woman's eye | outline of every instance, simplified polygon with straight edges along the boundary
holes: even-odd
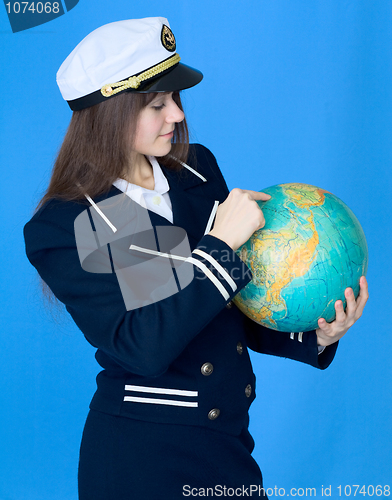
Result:
[[[164,109],[162,108],[166,105],[162,104],[160,105],[152,106],[153,109],[158,111],[162,109]]]

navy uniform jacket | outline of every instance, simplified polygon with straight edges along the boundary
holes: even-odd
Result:
[[[91,408],[102,412],[146,421],[203,426],[237,436],[248,423],[248,409],[255,396],[255,379],[247,348],[260,352],[294,359],[324,369],[332,362],[337,345],[330,346],[318,356],[315,331],[303,335],[275,332],[256,324],[232,305],[231,300],[252,278],[251,272],[231,248],[219,239],[204,233],[215,206],[225,200],[229,191],[213,155],[204,146],[192,145],[187,164],[201,175],[185,168],[177,173],[162,166],[163,173],[168,178],[174,223],[148,210],[151,225],[156,229],[162,226],[178,226],[186,231],[192,253],[188,266],[193,266],[194,277],[189,284],[170,296],[139,308],[126,308],[114,268],[105,273],[89,272],[82,268],[76,245],[74,223],[77,217],[89,207],[91,219],[94,211],[87,201],[76,202],[50,201],[34,215],[25,227],[26,252],[30,261],[68,311],[89,342],[97,348],[96,359],[103,369],[97,377],[97,390],[90,404]],[[114,186],[109,193],[94,199],[96,205],[122,193]]]

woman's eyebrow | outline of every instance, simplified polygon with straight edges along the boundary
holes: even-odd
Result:
[[[166,96],[171,94],[171,92],[162,92],[160,93],[152,99],[151,103],[155,103],[158,102],[166,97]]]
[[[164,91],[166,92],[159,92],[157,96],[154,99],[161,97],[163,97],[167,95],[170,95],[174,92],[168,91]]]

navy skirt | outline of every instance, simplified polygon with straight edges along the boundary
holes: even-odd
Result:
[[[253,439],[246,428],[239,436],[232,436],[201,427],[171,425],[139,421],[123,417],[119,417],[90,410],[84,429],[80,451],[79,474],[79,500],[174,500],[201,496],[243,498],[268,498],[263,494],[261,471],[251,455],[254,445]]]

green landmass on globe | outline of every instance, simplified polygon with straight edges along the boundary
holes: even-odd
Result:
[[[344,291],[348,286],[353,289],[355,296],[359,294],[359,280],[362,275],[366,275],[368,263],[368,250],[365,236],[361,226],[354,214],[339,198],[329,192],[314,186],[300,183],[288,183],[270,187],[262,191],[271,195],[271,200],[258,202],[266,221],[264,228],[255,232],[249,240],[236,251],[239,256],[252,270],[253,280],[237,294],[233,300],[237,307],[254,321],[269,328],[284,332],[304,332],[318,328],[317,320],[322,317],[329,323],[335,319],[335,301],[341,299],[345,305]]]

